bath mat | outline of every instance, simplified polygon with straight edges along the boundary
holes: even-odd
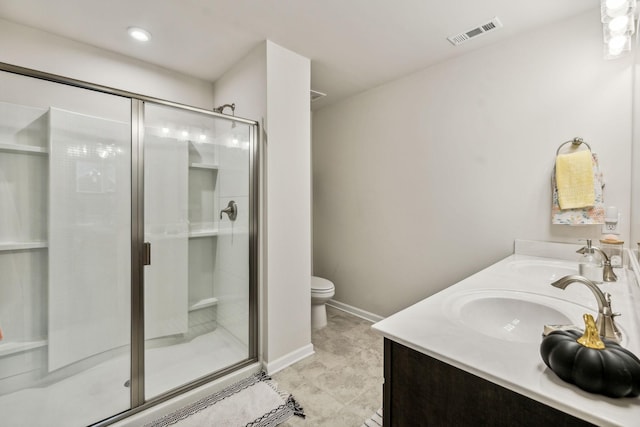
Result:
[[[382,408],[380,408],[370,418],[363,423],[361,427],[382,427],[383,420],[382,417]]]
[[[203,427],[207,426],[224,427],[267,427],[276,426],[295,415],[305,418],[303,409],[291,395],[277,390],[277,384],[263,371],[236,383],[220,391],[182,408],[147,425],[144,427],[164,427],[168,426],[183,427]]]

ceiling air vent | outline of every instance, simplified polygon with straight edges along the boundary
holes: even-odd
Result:
[[[477,27],[473,28],[461,33],[447,37],[447,38],[452,44],[456,46],[461,44],[475,37],[479,36],[488,32],[502,27],[503,26],[498,17],[494,17],[492,20]]]
[[[313,90],[310,90],[311,102],[313,102],[325,96],[327,96],[327,94]]]

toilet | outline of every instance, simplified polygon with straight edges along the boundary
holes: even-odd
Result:
[[[312,276],[311,279],[311,323],[312,329],[320,329],[327,325],[326,304],[335,294],[335,288],[333,283],[326,279],[320,277]]]

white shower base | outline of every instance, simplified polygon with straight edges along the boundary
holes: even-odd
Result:
[[[129,354],[117,357],[74,375],[45,386],[26,389],[0,396],[0,424],[4,427],[48,427],[54,425],[63,425],[66,427],[85,426],[130,409],[130,389],[124,386],[129,376],[122,376],[122,372],[129,372]],[[188,342],[150,349],[146,351],[146,367],[147,375],[145,387],[147,399],[151,398],[183,384],[246,359],[248,349],[223,328],[219,327],[214,331],[201,335]]]

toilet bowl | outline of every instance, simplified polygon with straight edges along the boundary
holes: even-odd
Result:
[[[311,325],[313,329],[318,329],[324,327],[327,323],[326,308],[325,304],[334,296],[335,292],[334,284],[328,280],[320,277],[312,276],[311,279]]]

